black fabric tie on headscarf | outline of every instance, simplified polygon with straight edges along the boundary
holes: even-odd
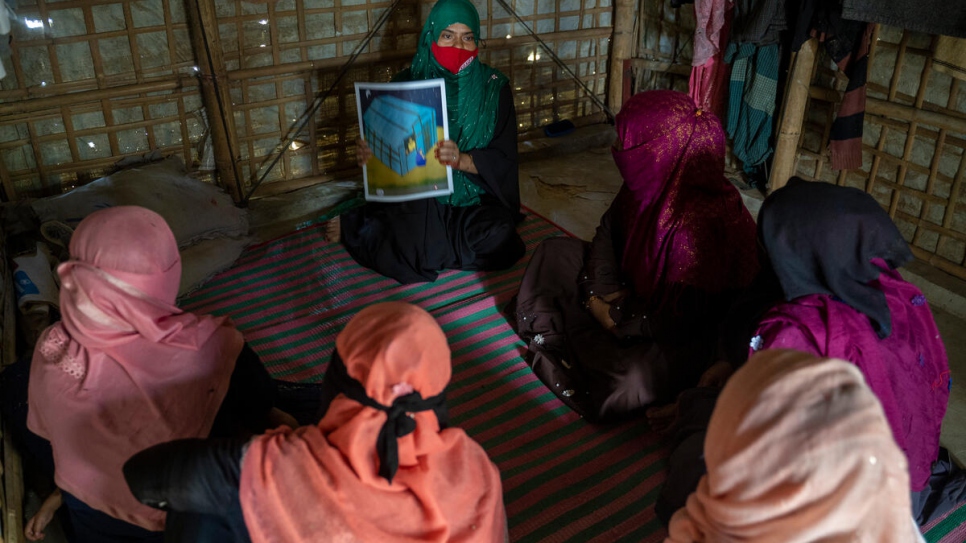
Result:
[[[787,301],[811,294],[833,295],[869,318],[878,336],[883,339],[891,334],[891,316],[884,293],[871,283],[879,277],[881,269],[871,261],[881,257],[893,270],[911,261],[913,256],[905,240],[886,212],[872,196],[858,189],[838,186],[822,182],[809,182],[796,177],[790,180],[787,186],[776,191],[765,200],[759,213],[759,236]]]
[[[379,475],[384,478],[391,484],[399,466],[398,449],[398,439],[411,433],[416,429],[416,422],[411,413],[433,410],[437,417],[441,431],[448,426],[448,412],[445,400],[445,391],[424,400],[419,392],[413,392],[396,398],[390,407],[383,405],[368,396],[363,385],[348,374],[346,367],[337,350],[334,351],[325,375],[323,386],[329,393],[323,392],[326,402],[325,409],[332,398],[339,393],[345,394],[348,398],[361,404],[387,413],[387,418],[377,438],[376,448],[380,461]]]

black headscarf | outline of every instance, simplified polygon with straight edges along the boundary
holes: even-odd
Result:
[[[765,200],[759,213],[758,226],[759,237],[787,301],[810,294],[828,294],[836,297],[867,316],[881,339],[891,335],[891,317],[884,293],[870,284],[882,272],[871,260],[880,257],[893,269],[910,262],[913,256],[906,242],[888,215],[870,195],[858,189],[838,186],[822,182],[809,182],[793,177],[787,186],[776,191]]]
[[[445,391],[424,400],[419,392],[413,392],[396,398],[389,407],[381,404],[367,395],[365,388],[360,382],[350,376],[337,350],[334,350],[322,384],[322,402],[320,414],[324,415],[332,401],[339,393],[365,406],[387,412],[387,420],[383,425],[377,438],[376,447],[380,460],[379,475],[384,478],[391,484],[399,465],[397,439],[413,432],[416,428],[416,421],[408,415],[417,412],[434,410],[441,430],[448,427],[448,410],[445,400]]]

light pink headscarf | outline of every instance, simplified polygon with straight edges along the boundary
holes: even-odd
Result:
[[[794,543],[837,541],[889,543],[917,541],[917,532],[911,516],[906,459],[894,440],[880,404],[853,364],[837,359],[820,359],[798,351],[768,350],[755,355],[728,381],[715,407],[705,442],[705,455],[708,471],[682,509],[673,514],[666,543],[745,541]]]
[[[164,528],[164,513],[140,504],[131,493],[122,474],[123,463],[133,454],[156,444],[176,439],[207,436],[224,397],[244,338],[227,319],[184,313],[175,306],[182,265],[174,236],[162,216],[141,207],[125,206],[94,212],[80,223],[70,243],[71,260],[58,267],[62,285],[60,302],[63,320],[44,331],[34,353],[30,375],[28,428],[52,442],[56,484],[93,508],[152,531]]]

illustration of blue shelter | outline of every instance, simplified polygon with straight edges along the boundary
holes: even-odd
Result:
[[[404,175],[416,167],[425,165],[428,152],[437,142],[436,108],[406,101],[390,95],[382,95],[375,98],[363,115],[365,138],[374,155],[382,162],[400,175]]]

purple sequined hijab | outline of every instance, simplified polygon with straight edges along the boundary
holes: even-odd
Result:
[[[711,113],[696,108],[692,99],[681,92],[661,90],[636,94],[625,104],[615,120],[618,138],[613,155],[625,183],[619,195],[621,228],[625,239],[622,258],[623,272],[632,280],[636,292],[651,299],[651,307],[657,309],[676,302],[677,287],[693,287],[712,293],[746,287],[758,271],[754,221],[744,206],[737,190],[724,176],[725,137],[719,120]]]

